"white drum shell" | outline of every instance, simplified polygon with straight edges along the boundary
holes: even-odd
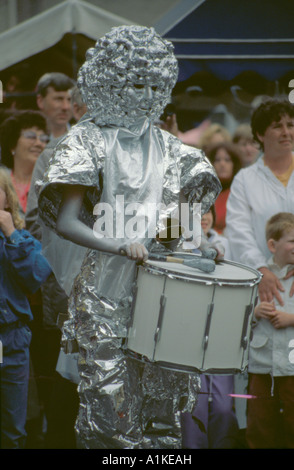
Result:
[[[260,276],[258,272],[239,264],[225,261],[216,266],[215,272],[208,274],[203,273],[197,269],[171,263],[151,262],[139,267],[137,278],[137,293],[133,308],[133,320],[128,332],[126,352],[139,360],[155,362],[164,367],[190,372],[194,371],[217,374],[226,374],[244,370],[248,364],[248,350],[254,304]],[[164,303],[162,322],[159,329],[161,303]],[[211,311],[209,330],[207,329],[209,316]]]

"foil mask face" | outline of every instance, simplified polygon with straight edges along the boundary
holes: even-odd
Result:
[[[154,120],[158,118],[170,100],[171,92],[176,82],[178,74],[178,64],[173,52],[173,45],[159,36],[153,28],[149,28],[137,26],[123,26],[114,28],[102,38],[98,40],[95,46],[87,51],[85,62],[78,72],[78,85],[84,101],[87,105],[88,111],[95,119],[96,125],[114,125],[124,127],[129,127],[142,117]]]

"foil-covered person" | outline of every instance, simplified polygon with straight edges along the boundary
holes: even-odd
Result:
[[[177,80],[178,68],[171,43],[163,39],[151,28],[132,26],[122,26],[113,29],[96,43],[87,53],[85,62],[78,73],[78,84],[88,112],[57,146],[43,181],[36,184],[39,195],[39,213],[44,222],[63,237],[89,248],[79,273],[74,282],[69,304],[70,319],[64,324],[63,335],[64,346],[76,340],[79,350],[79,387],[80,407],[76,424],[78,447],[87,448],[181,448],[180,412],[193,410],[199,388],[199,375],[166,370],[153,363],[142,363],[126,356],[121,347],[126,335],[131,312],[132,290],[136,272],[136,263],[147,259],[152,243],[148,230],[154,222],[159,226],[164,217],[169,216],[178,205],[180,193],[190,204],[201,203],[202,211],[206,212],[222,189],[213,168],[202,152],[183,144],[174,136],[153,125],[170,99],[172,89]],[[124,198],[124,228],[128,228],[132,218],[127,209],[149,204],[162,205],[163,213],[149,217],[142,232],[134,238],[126,236],[127,229],[121,233],[122,210],[116,204]],[[97,220],[93,216],[93,207],[106,207],[113,209],[113,226],[105,221],[103,235],[96,232]]]

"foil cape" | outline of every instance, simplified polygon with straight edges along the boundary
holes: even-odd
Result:
[[[86,62],[79,71],[78,84],[89,111],[58,145],[42,181],[35,183],[39,196],[39,213],[44,223],[54,231],[65,185],[82,185],[87,188],[79,218],[91,228],[97,227],[97,204],[109,203],[113,209],[114,223],[121,214],[116,208],[116,196],[123,195],[125,203],[163,203],[156,219],[157,229],[163,228],[162,221],[178,209],[180,190],[191,204],[201,202],[203,214],[213,204],[221,189],[220,183],[211,164],[202,152],[183,144],[173,136],[151,124],[159,116],[168,101],[177,77],[177,63],[172,51],[172,45],[158,36],[153,29],[135,26],[114,28],[88,52]],[[76,424],[78,446],[86,448],[181,448],[180,413],[193,411],[200,385],[199,375],[165,370],[152,363],[145,364],[125,356],[122,346],[127,334],[131,313],[133,287],[136,281],[136,263],[124,257],[92,250],[88,250],[79,273],[74,282],[69,302],[69,320],[64,324],[63,339],[64,349],[77,342],[79,350],[79,382],[80,407]],[[148,220],[144,230],[136,236],[151,251],[154,247],[153,240],[145,235],[152,221]],[[125,228],[132,218],[129,214],[124,220]]]

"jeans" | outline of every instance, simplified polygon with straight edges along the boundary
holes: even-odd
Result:
[[[0,387],[1,409],[1,421],[0,425],[1,433],[0,448],[9,449],[20,449],[25,447],[26,433],[25,429],[27,408],[27,404],[29,373],[29,347],[31,339],[31,332],[28,326],[18,322],[17,324],[5,326],[0,329],[0,338],[3,354],[2,363],[0,363]]]

